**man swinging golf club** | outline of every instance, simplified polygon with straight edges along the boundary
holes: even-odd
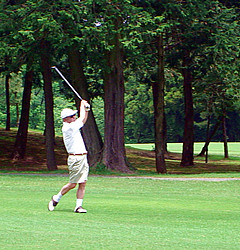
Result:
[[[85,188],[89,170],[89,167],[87,159],[87,153],[86,149],[80,130],[84,125],[88,117],[89,105],[86,100],[81,100],[80,107],[80,115],[78,119],[76,116],[77,110],[68,109],[68,108],[62,110],[61,115],[62,120],[63,118],[63,125],[62,129],[63,135],[63,139],[66,149],[68,153],[68,160],[67,160],[69,171],[69,183],[63,186],[58,194],[54,195],[48,205],[48,210],[53,211],[59,202],[63,195],[64,195],[78,184],[76,195],[77,196],[76,205],[74,212],[79,213],[85,213],[88,211],[82,208],[82,205],[85,192]]]

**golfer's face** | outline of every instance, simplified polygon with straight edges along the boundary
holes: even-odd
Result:
[[[65,122],[70,123],[75,121],[76,119],[76,115],[72,115],[74,116],[70,116],[65,118]]]
[[[71,118],[71,122],[74,122],[76,119],[76,115],[74,115],[69,118]]]

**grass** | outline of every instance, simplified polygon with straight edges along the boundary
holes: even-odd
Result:
[[[1,216],[0,239],[0,249],[68,249],[72,248],[93,249],[226,249],[239,249],[239,225],[240,221],[239,210],[239,181],[212,182],[192,181],[166,181],[142,179],[89,177],[84,204],[88,210],[88,214],[79,214],[73,213],[75,202],[75,190],[64,196],[55,211],[51,212],[47,211],[47,204],[50,198],[68,179],[67,177],[53,176],[5,175],[0,174],[1,200],[0,212]]]
[[[224,147],[223,142],[212,142],[209,144],[208,151],[209,149],[209,154],[212,155],[223,157],[224,153]],[[231,158],[235,157],[239,159],[240,161],[240,153],[239,149],[240,143],[238,142],[228,142],[228,147],[230,154]],[[127,146],[138,149],[143,150],[154,150],[154,146],[155,147],[153,143],[144,143],[142,144],[126,144]],[[182,152],[182,143],[168,143],[167,145],[169,152],[180,153]],[[194,151],[195,155],[199,154],[205,143],[201,142],[195,142],[194,145]]]

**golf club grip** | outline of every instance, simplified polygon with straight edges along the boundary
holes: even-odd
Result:
[[[85,107],[86,111],[90,111],[90,104],[86,104]]]

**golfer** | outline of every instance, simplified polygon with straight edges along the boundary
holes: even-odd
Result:
[[[89,170],[89,167],[87,159],[87,153],[86,149],[80,130],[84,125],[87,120],[88,116],[88,109],[85,107],[89,105],[86,100],[82,100],[80,104],[80,114],[79,118],[76,118],[76,114],[78,111],[67,108],[62,110],[61,115],[62,120],[63,118],[63,125],[62,129],[63,135],[63,139],[66,149],[68,153],[68,160],[67,160],[69,171],[69,183],[62,187],[59,193],[53,196],[51,200],[48,205],[48,210],[53,211],[59,202],[63,195],[64,195],[78,184],[78,188],[76,194],[77,198],[76,202],[76,206],[73,212],[80,213],[85,213],[88,211],[82,208],[83,200],[85,192],[85,188]]]

